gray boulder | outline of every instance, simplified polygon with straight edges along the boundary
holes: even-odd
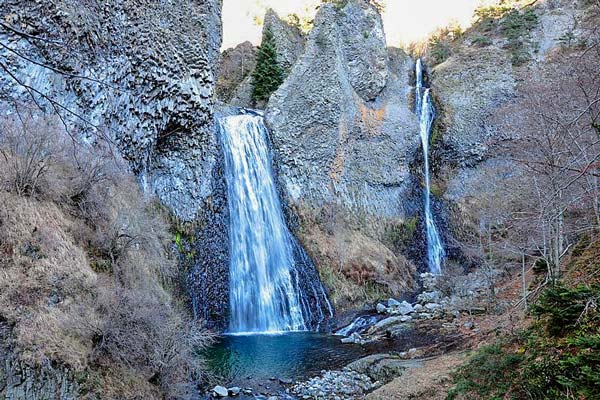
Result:
[[[223,386],[217,385],[212,389],[212,393],[214,397],[227,397],[229,396],[229,392],[227,388]]]

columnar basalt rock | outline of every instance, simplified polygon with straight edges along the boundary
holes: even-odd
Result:
[[[114,141],[148,190],[153,192],[183,220],[195,218],[199,204],[211,193],[210,173],[217,153],[216,140],[212,124],[212,99],[221,38],[220,18],[221,0],[185,1],[129,0],[124,2],[114,0],[98,3],[64,0],[53,2],[7,0],[0,5],[0,16],[8,28],[0,31],[0,40],[7,46],[0,50],[0,60],[9,67],[13,75],[1,74],[0,91],[6,94],[2,108],[8,108],[14,100],[31,103],[31,97],[50,112],[59,112],[69,128],[79,127],[91,137],[105,136]]]

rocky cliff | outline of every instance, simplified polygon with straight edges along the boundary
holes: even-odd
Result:
[[[412,286],[412,267],[402,255],[396,254],[384,243],[386,226],[391,221],[402,221],[406,215],[405,200],[413,185],[409,168],[418,147],[418,127],[416,118],[411,111],[409,77],[413,62],[400,50],[387,48],[380,14],[365,0],[350,1],[341,9],[331,4],[323,4],[316,15],[314,27],[307,37],[305,50],[291,69],[285,82],[272,96],[266,109],[266,119],[270,130],[279,178],[285,198],[300,217],[299,233],[301,238],[319,265],[323,276],[336,269],[330,287],[339,279],[349,280],[349,286],[370,285],[397,293]]]
[[[502,180],[519,172],[522,166],[506,158],[501,147],[519,135],[518,122],[522,117],[521,112],[514,112],[509,118],[505,115],[507,106],[525,97],[532,86],[545,72],[556,68],[552,61],[559,52],[568,52],[570,46],[575,46],[578,40],[584,40],[590,34],[582,27],[589,25],[585,2],[561,1],[540,2],[497,19],[481,19],[452,44],[450,57],[431,69],[431,84],[439,110],[434,156],[437,169],[436,185],[445,199],[458,211],[452,218],[456,223],[455,228],[460,229],[467,216],[475,213],[489,190],[496,190],[503,185]]]
[[[217,153],[217,144],[212,124],[212,102],[221,37],[220,14],[221,0],[183,1],[109,1],[100,3],[65,0],[53,2],[7,0],[0,5],[0,15],[2,20],[0,60],[3,71],[0,78],[3,112],[9,112],[13,102],[36,103],[47,111],[59,113],[67,126],[81,129],[93,138],[103,137],[115,143],[127,159],[148,191],[152,191],[182,219],[191,220],[196,216],[199,205],[212,191],[211,172]]]

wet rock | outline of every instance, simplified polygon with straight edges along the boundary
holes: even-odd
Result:
[[[381,313],[380,314],[388,312],[387,311],[387,307],[384,305],[380,303],[378,303],[376,307],[376,309],[377,313]]]
[[[442,293],[438,291],[427,291],[429,292],[424,292],[418,295],[417,298],[418,302],[422,304],[433,303],[440,301],[442,297]]]
[[[392,298],[391,298],[387,300],[387,306],[390,307],[398,307],[402,304],[400,302]]]
[[[284,378],[279,378],[279,382],[284,385],[288,385],[293,383],[294,382],[290,379]]]
[[[229,392],[227,388],[223,386],[217,385],[212,389],[212,393],[214,397],[227,397],[229,396]]]
[[[391,313],[394,314],[406,315],[410,314],[414,312],[414,310],[413,306],[409,303],[405,301],[401,302],[403,303],[398,303],[398,305],[392,309]]]
[[[412,320],[412,317],[408,316],[392,316],[394,317],[389,317],[380,321],[371,328],[370,331],[373,332],[381,331],[389,328],[395,325],[408,322]]]
[[[416,304],[413,308],[415,313],[419,313],[427,311],[426,310],[426,309],[423,305],[419,304]]]
[[[236,396],[240,394],[241,390],[241,388],[239,387],[231,387],[233,388],[228,388],[229,395],[232,396]]]
[[[425,303],[425,307],[428,311],[432,311],[436,310],[441,309],[442,306],[440,304],[434,303],[427,303],[426,305]]]
[[[363,338],[360,334],[355,332],[356,333],[353,333],[348,337],[341,339],[341,342],[345,344],[353,343],[356,344],[366,344],[368,341],[364,339]]]

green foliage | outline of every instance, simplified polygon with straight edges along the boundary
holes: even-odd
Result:
[[[600,298],[600,285],[568,287],[564,285],[558,285],[546,289],[533,309],[533,314],[539,317],[538,322],[518,336],[514,336],[511,341],[499,342],[491,346],[481,347],[454,376],[455,385],[448,395],[448,399],[462,398],[475,399],[543,399],[556,400],[568,398],[581,399],[600,399],[600,319],[598,309]]]
[[[507,48],[511,51],[512,61],[513,65],[518,66],[526,63],[529,59],[529,43],[527,37],[529,33],[538,23],[538,17],[532,9],[527,9],[526,11],[514,10],[510,11],[501,21],[501,31],[508,40]]]
[[[446,27],[437,30],[429,39],[428,46],[429,54],[432,60],[433,64],[440,64],[452,55],[452,42],[458,39],[462,36],[462,30],[460,26],[456,24],[451,24]]]
[[[288,24],[297,28],[302,32],[306,33],[310,31],[314,25],[314,19],[310,17],[306,16],[300,16],[295,13],[291,13],[284,19]]]
[[[505,3],[493,5],[487,6],[482,6],[478,8],[474,11],[475,16],[479,21],[499,19],[502,18],[513,9],[512,5],[509,5]]]
[[[458,371],[455,377],[456,387],[450,391],[447,398],[450,400],[455,399],[459,393],[472,393],[486,399],[503,399],[506,394],[510,389],[511,384],[518,373],[516,369],[523,360],[523,355],[515,354],[505,353],[501,343],[482,347],[470,358],[469,362]]]
[[[402,249],[412,240],[417,229],[418,223],[418,217],[414,216],[405,220],[404,222],[388,227],[386,234],[388,242],[396,249]]]
[[[573,288],[569,288],[562,285],[555,285],[545,290],[541,296],[537,304],[532,307],[533,314],[543,319],[548,333],[553,336],[561,336],[578,328],[582,321],[586,316],[585,314],[591,305],[596,305],[600,303],[600,287],[596,286],[589,287],[582,285]]]
[[[322,0],[322,3],[330,3],[334,5],[336,9],[340,10],[346,6],[348,4],[349,0]],[[373,6],[380,13],[384,11],[385,7],[383,3],[379,0],[369,0],[369,4]]]
[[[487,37],[483,36],[476,36],[472,41],[473,45],[480,47],[484,47],[488,46],[492,44],[492,40]]]
[[[277,60],[277,52],[273,35],[271,31],[267,30],[263,39],[263,42],[258,49],[257,56],[257,63],[252,75],[253,80],[252,97],[253,101],[267,101],[272,93],[284,82],[284,72]]]

